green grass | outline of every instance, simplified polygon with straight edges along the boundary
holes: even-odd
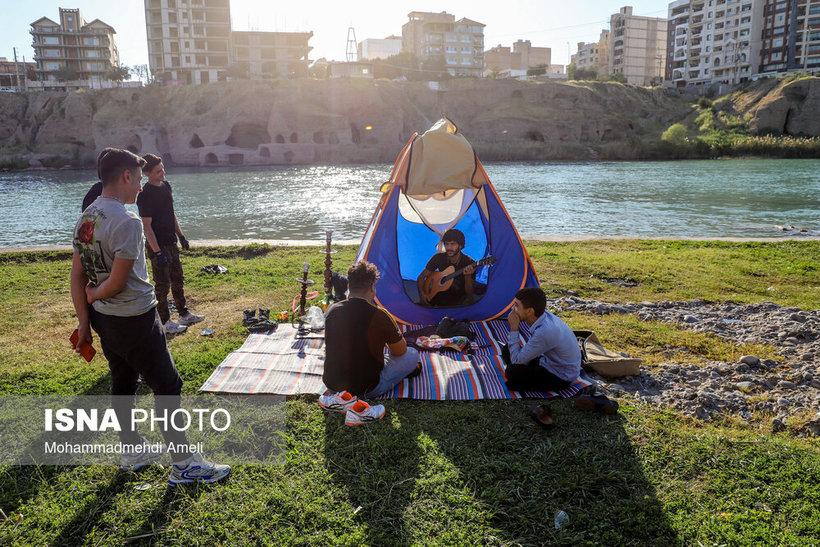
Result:
[[[566,400],[552,403],[558,429],[544,433],[525,416],[530,401],[478,401],[474,402],[388,401],[386,418],[363,428],[345,428],[341,415],[322,413],[312,398],[294,397],[287,402],[286,461],[279,467],[238,466],[224,484],[166,489],[167,470],[154,467],[134,475],[107,467],[0,467],[0,509],[23,516],[13,533],[11,523],[0,524],[0,545],[116,545],[127,539],[136,544],[466,545],[621,544],[813,544],[820,535],[820,446],[816,439],[793,439],[787,433],[773,434],[765,423],[701,423],[621,398],[622,412],[612,418],[578,412]],[[569,293],[611,302],[703,299],[709,301],[757,302],[766,300],[807,309],[820,308],[820,241],[757,243],[621,240],[527,244],[543,286],[552,298]],[[106,394],[110,386],[104,358],[87,364],[69,350],[67,338],[74,325],[68,290],[69,253],[0,253],[0,307],[11,312],[0,315],[0,394]],[[310,277],[322,285],[322,256],[316,248],[253,247],[197,250],[184,254],[186,291],[195,311],[207,313],[214,337],[196,337],[197,330],[168,342],[189,394],[195,392],[217,364],[245,339],[241,310],[248,308],[288,309],[299,288],[295,280],[304,260],[313,263]],[[733,360],[741,354],[774,355],[766,346],[735,346],[716,337],[627,316],[599,316],[577,312],[563,316],[573,328],[593,328],[608,347],[641,356],[650,367],[670,361]],[[218,277],[199,272],[199,267],[212,263],[225,264],[230,273]],[[551,523],[558,509],[570,514],[569,526],[557,533]],[[351,261],[356,249],[345,247],[334,258],[338,270]],[[638,287],[619,287],[611,280],[636,280]]]

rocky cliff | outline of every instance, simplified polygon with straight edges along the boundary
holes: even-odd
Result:
[[[484,160],[634,158],[640,155],[638,143],[655,142],[665,128],[690,114],[695,97],[674,90],[637,88],[614,83],[576,82],[523,82],[504,80],[454,80],[437,86],[419,82],[336,80],[296,80],[292,81],[215,83],[199,86],[99,90],[61,93],[0,94],[0,164],[27,167],[93,166],[96,153],[105,146],[126,147],[138,153],[159,152],[169,164],[192,166],[391,162],[413,132],[422,132],[443,115],[451,117]],[[775,80],[755,84],[744,93],[732,95],[732,107],[749,117],[752,130],[820,136],[820,85],[816,78],[787,82]]]

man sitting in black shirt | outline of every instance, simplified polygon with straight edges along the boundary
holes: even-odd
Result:
[[[465,245],[465,236],[460,230],[451,229],[444,233],[442,239],[445,248],[444,252],[433,255],[417,279],[421,306],[454,306],[466,304],[474,290],[473,283],[473,275],[476,270],[473,259],[461,252]],[[452,285],[447,289],[435,294],[428,285],[435,285],[436,281],[431,282],[430,277],[436,272],[442,271],[451,266],[457,272],[463,268],[463,272],[452,279]]]
[[[408,348],[395,320],[387,311],[373,303],[375,296],[375,284],[379,276],[377,266],[365,261],[361,261],[352,265],[348,271],[349,298],[333,305],[326,311],[325,342],[326,353],[323,376],[323,381],[331,392],[319,398],[319,404],[326,410],[346,412],[346,425],[358,425],[381,418],[384,414],[384,408],[381,404],[371,406],[357,399],[376,397],[393,389],[395,385],[409,375],[418,374],[421,369],[417,349]],[[385,345],[389,352],[386,358],[384,353]]]

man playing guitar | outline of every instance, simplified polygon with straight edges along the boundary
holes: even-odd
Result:
[[[476,270],[473,259],[461,252],[465,245],[465,236],[460,230],[450,229],[444,233],[442,239],[445,248],[444,252],[433,255],[417,279],[421,305],[428,306],[452,306],[465,304],[474,291],[473,282],[473,275]],[[452,279],[452,285],[447,289],[437,293],[430,290],[428,280],[435,272],[444,270],[451,266],[457,271],[463,269],[462,275],[459,275]]]

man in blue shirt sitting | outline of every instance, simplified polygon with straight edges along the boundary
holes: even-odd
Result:
[[[581,352],[575,335],[568,325],[546,309],[546,296],[542,289],[534,287],[519,290],[508,318],[510,330],[507,346],[502,349],[502,357],[506,364],[506,383],[509,390],[516,391],[556,391],[566,388],[579,376],[581,368]],[[526,322],[529,327],[530,335],[526,344],[522,348],[518,329],[521,321]]]

